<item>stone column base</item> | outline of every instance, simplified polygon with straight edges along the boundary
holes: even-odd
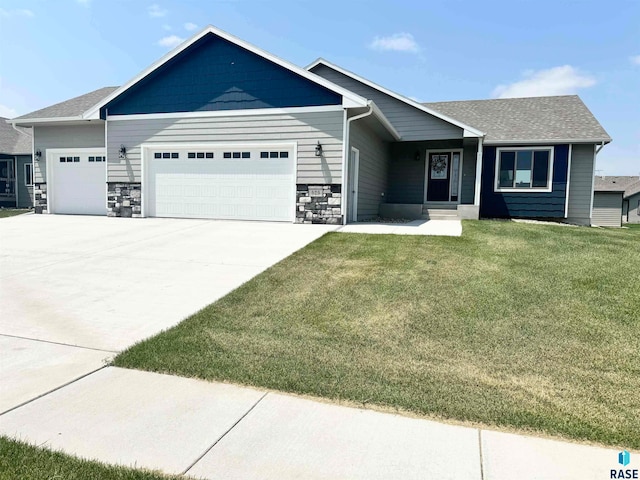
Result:
[[[296,201],[296,223],[317,224],[342,224],[341,203],[342,205],[341,184],[297,184]]]
[[[141,217],[141,183],[122,183],[108,182],[107,205],[107,215],[110,217]]]
[[[34,214],[48,214],[47,197],[47,183],[34,183]]]

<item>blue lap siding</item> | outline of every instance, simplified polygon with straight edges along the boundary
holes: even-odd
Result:
[[[552,184],[552,191],[547,193],[515,193],[495,192],[494,187],[496,160],[496,147],[487,146],[483,150],[482,188],[481,192],[480,215],[484,217],[490,217],[507,218],[511,217],[534,218],[563,218],[565,214],[569,145],[555,145]]]
[[[236,110],[242,109],[279,108],[331,105],[339,105],[343,101],[340,95],[258,55],[213,34],[208,34],[108,104],[102,111],[103,119],[106,107],[110,115],[145,114],[157,113]]]

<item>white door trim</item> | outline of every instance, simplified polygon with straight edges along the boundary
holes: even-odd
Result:
[[[430,154],[433,153],[451,153],[449,154],[459,153],[460,157],[458,177],[458,201],[456,202],[449,201],[435,202],[428,202],[431,203],[454,204],[461,204],[462,184],[462,177],[464,157],[464,148],[452,148],[448,149],[426,149],[424,182],[423,203],[427,203],[427,199],[430,167],[429,168],[430,160]],[[449,161],[451,167],[449,172],[450,178],[449,184],[451,185],[452,171],[452,155]],[[451,188],[449,188],[449,199],[451,196]]]
[[[360,151],[355,147],[351,147],[349,160],[350,166],[349,181],[347,182],[349,187],[348,195],[350,199],[348,211],[349,213],[349,221],[357,222],[358,202],[359,165],[359,157]],[[350,190],[352,186],[354,190]],[[355,154],[355,157],[352,155]]]
[[[55,188],[55,178],[53,165],[54,161],[54,156],[62,154],[77,154],[81,155],[86,154],[94,154],[106,157],[106,147],[93,147],[89,148],[46,148],[46,169],[47,201],[47,212],[51,214],[56,212],[51,209],[55,204],[54,200],[56,195]],[[105,217],[107,213],[107,186],[105,182],[105,194],[104,199]],[[104,162],[105,174],[105,179],[108,159]]]

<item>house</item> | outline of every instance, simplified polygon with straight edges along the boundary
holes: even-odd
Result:
[[[622,217],[623,223],[640,223],[640,177],[637,177],[638,181],[630,184],[626,187],[623,200],[623,208]]]
[[[177,217],[256,220],[337,224],[365,220],[379,215],[419,218],[442,209],[454,210],[460,218],[499,217],[551,218],[590,225],[595,159],[599,149],[612,140],[577,96],[421,104],[321,59],[302,69],[214,27],[206,28],[120,87],[107,87],[11,120],[14,125],[34,129],[35,213],[93,214],[120,217]]]
[[[23,208],[33,207],[33,167],[31,154],[32,150],[32,141],[30,128],[14,127],[8,123],[6,118],[0,116],[0,207]]]
[[[594,186],[593,225],[611,227],[621,227],[623,222],[640,223],[640,217],[638,209],[640,206],[640,176],[596,176]]]

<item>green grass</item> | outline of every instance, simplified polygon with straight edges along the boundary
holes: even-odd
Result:
[[[461,238],[329,233],[173,328],[131,348],[114,359],[118,366],[238,383],[352,402],[372,404],[409,411],[426,416],[548,434],[640,449],[640,229],[590,229],[490,221],[467,221]]]
[[[133,469],[117,466],[108,466],[97,462],[77,458],[45,448],[39,448],[23,442],[0,436],[0,480],[162,480],[179,479],[186,480],[187,477],[169,476],[159,473]]]
[[[6,218],[23,214],[28,212],[31,210],[25,209],[4,208],[0,208],[0,218]]]

